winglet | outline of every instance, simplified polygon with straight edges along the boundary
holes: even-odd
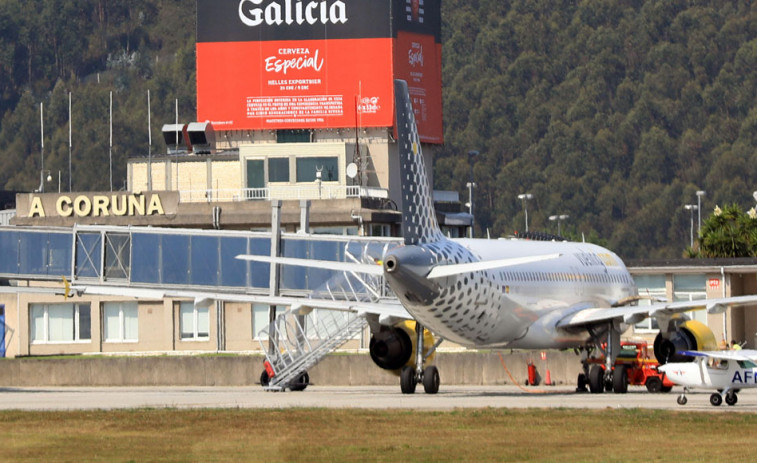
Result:
[[[444,238],[439,228],[434,209],[433,200],[427,176],[418,133],[407,84],[404,80],[395,80],[394,84],[397,133],[401,183],[402,205],[402,232],[406,246],[438,241]]]

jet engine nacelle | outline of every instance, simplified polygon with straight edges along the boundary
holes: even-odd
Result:
[[[400,369],[405,366],[415,366],[416,352],[416,344],[415,321],[405,321],[391,327],[384,328],[379,332],[372,335],[369,346],[371,358],[378,367],[391,371],[395,374],[399,374]],[[424,329],[424,345],[428,350],[434,343],[434,337],[429,331]],[[433,359],[433,355],[428,360],[429,364]]]
[[[689,350],[689,351],[700,350],[708,351],[711,350],[717,350],[717,342],[711,329],[702,323],[695,320],[686,320],[676,326],[674,331],[668,332],[664,334],[660,332],[655,339],[654,346],[654,354],[658,361],[661,365],[670,362],[684,362],[693,361],[694,358],[678,354],[680,351]]]

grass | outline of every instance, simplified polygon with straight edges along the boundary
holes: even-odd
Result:
[[[168,462],[205,461],[315,462],[324,461],[428,462],[453,461],[752,461],[753,437],[757,431],[757,415],[742,413],[705,413],[639,410],[499,409],[459,410],[451,412],[335,409],[227,410],[148,410],[49,412],[0,412],[0,459],[4,462],[73,461],[145,461]]]

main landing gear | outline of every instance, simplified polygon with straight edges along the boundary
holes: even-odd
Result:
[[[712,406],[719,406],[725,401],[727,405],[731,406],[735,405],[738,401],[737,391],[732,389],[725,391],[712,393],[710,397],[710,402]],[[685,405],[688,401],[686,394],[690,392],[689,388],[685,387],[683,392],[677,399],[677,403],[680,405]]]
[[[416,353],[415,366],[404,366],[400,371],[400,383],[402,394],[414,394],[417,384],[423,384],[424,391],[429,394],[437,394],[440,384],[440,376],[437,367],[433,365],[423,367],[424,361],[428,359],[442,341],[441,337],[429,351],[424,353],[424,328],[420,323],[416,323]]]
[[[579,375],[577,392],[585,391],[587,382],[591,393],[613,392],[618,393],[627,393],[629,381],[627,365],[615,365],[615,361],[620,351],[620,331],[612,321],[603,329],[591,330],[594,346],[604,353],[605,359],[604,365],[589,363],[589,356],[593,348],[589,346],[581,351],[583,368],[584,372]]]
[[[601,393],[605,391],[619,393],[626,393],[628,389],[628,377],[627,370],[625,365],[619,365],[608,371],[600,365],[592,365],[589,370],[588,381],[582,372],[579,376],[579,385],[584,385],[588,382],[589,390],[592,393]]]

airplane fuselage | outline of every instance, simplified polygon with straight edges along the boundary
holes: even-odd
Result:
[[[757,368],[751,367],[744,367],[734,360],[729,360],[724,364],[712,364],[704,360],[685,363],[671,363],[661,366],[660,370],[665,372],[669,379],[676,384],[687,387],[697,387],[715,389],[736,389],[757,387]]]
[[[618,301],[637,294],[632,279],[621,259],[609,250],[592,244],[583,243],[513,239],[492,240],[470,239],[442,239],[434,242],[400,247],[388,252],[399,265],[387,275],[388,282],[410,314],[433,331],[452,342],[471,347],[559,348],[581,345],[589,339],[587,332],[558,330],[555,326],[559,320],[575,311],[589,307],[608,307]],[[537,256],[546,254],[560,254],[553,259],[487,270],[472,271],[439,278],[426,278],[434,266]]]

